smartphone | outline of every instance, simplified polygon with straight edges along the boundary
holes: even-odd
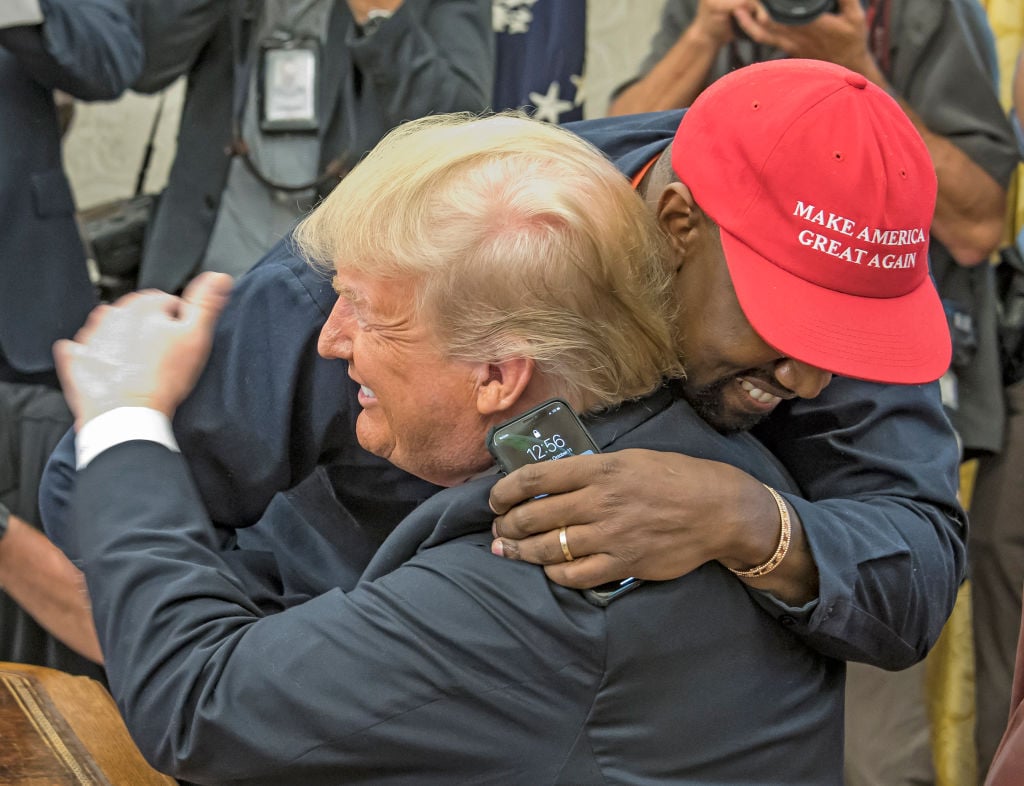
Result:
[[[519,467],[543,461],[554,460],[576,455],[594,454],[600,452],[596,444],[568,403],[558,398],[549,400],[511,420],[492,428],[488,434],[487,447],[501,468],[506,474]]]
[[[492,428],[488,434],[487,447],[503,472],[507,474],[522,466],[579,455],[595,454],[600,452],[595,442],[568,403],[555,397],[511,420]],[[641,584],[640,580],[631,577],[582,591],[590,602],[605,607],[612,601]]]

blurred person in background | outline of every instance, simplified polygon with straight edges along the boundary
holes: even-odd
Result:
[[[145,48],[145,67],[134,88],[142,92],[158,92],[182,75],[188,79],[175,159],[147,236],[137,285],[177,292],[195,273],[209,269],[238,275],[291,230],[294,223],[340,180],[386,131],[403,121],[433,113],[488,108],[494,79],[494,43],[490,0],[133,0],[132,5]]]

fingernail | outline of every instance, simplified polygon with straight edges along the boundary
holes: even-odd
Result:
[[[504,550],[503,543],[500,539],[496,539],[492,541],[491,548],[491,552],[494,556],[504,557]]]

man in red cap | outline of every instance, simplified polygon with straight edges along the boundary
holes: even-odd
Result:
[[[806,61],[794,66],[754,65],[737,78],[719,80],[705,91],[682,121],[672,146],[672,168],[698,208],[717,226],[732,285],[745,316],[766,343],[800,362],[849,377],[893,383],[926,383],[941,377],[950,359],[950,343],[944,312],[928,273],[929,222],[936,193],[936,178],[932,162],[919,136],[894,101],[860,75],[821,61]]]
[[[680,342],[688,370],[681,393],[718,431],[747,431],[779,409],[800,409],[800,399],[814,399],[831,383],[835,390],[863,381],[917,385],[936,381],[949,362],[950,342],[943,310],[928,270],[928,228],[936,193],[935,172],[923,142],[891,97],[859,76],[829,62],[789,59],[753,65],[720,80],[696,100],[674,134],[644,148],[649,162],[634,173],[638,188],[671,238],[678,257],[677,291],[681,308]],[[622,453],[536,467],[503,480],[495,489],[497,553],[549,564],[549,576],[572,585],[587,585],[634,575],[665,579],[708,561],[707,525],[687,515],[694,492],[685,460],[673,471],[674,457]],[[807,603],[818,591],[817,560],[830,561],[824,539],[836,535],[815,529],[795,535],[790,564],[784,561],[760,584],[780,597]],[[514,542],[513,536],[545,530],[550,522],[566,528],[574,559],[567,563],[553,532]],[[924,459],[913,445],[893,444],[891,455],[906,468]],[[654,136],[654,123],[669,127],[675,113],[637,117],[644,126],[637,135]],[[778,533],[777,520],[765,519],[763,555],[771,555]],[[946,475],[955,470],[955,446],[951,432],[944,431]],[[859,396],[881,401],[889,388],[860,386]],[[870,479],[876,468],[864,466],[863,493],[873,493]],[[608,530],[629,535],[620,543],[601,534]],[[616,133],[622,121],[594,121]],[[749,518],[734,525],[750,531],[759,521]],[[599,128],[591,137],[608,149]],[[644,490],[626,488],[642,476]],[[921,657],[933,641],[915,647]],[[827,475],[836,469],[822,465],[817,473]],[[537,493],[558,494],[534,500]],[[888,425],[899,434],[896,418]]]
[[[919,137],[895,101],[862,76],[825,62],[789,60],[745,68],[714,83],[684,117],[671,148],[672,112],[656,130],[650,115],[596,122],[589,134],[605,150],[622,151],[619,166],[633,175],[651,156],[660,132],[661,156],[638,184],[682,255],[679,295],[684,311],[682,343],[689,374],[683,393],[717,428],[756,428],[754,433],[795,473],[808,500],[789,500],[798,512],[790,552],[771,574],[747,579],[784,622],[846,658],[889,669],[907,668],[926,656],[951,611],[964,569],[964,530],[929,508],[929,500],[954,511],[958,452],[939,408],[938,390],[870,385],[850,379],[917,384],[939,378],[949,363],[949,337],[940,303],[928,275],[927,236],[935,190],[934,169]],[[496,522],[494,551],[545,563],[552,579],[578,587],[635,576],[658,579],[686,573],[714,556],[716,531],[750,533],[764,525],[761,558],[769,558],[780,531],[769,507],[756,510],[741,501],[757,498],[753,486],[742,493],[702,465],[638,452],[516,475],[495,487],[492,504],[499,514],[539,493],[564,492],[514,509]],[[922,768],[930,769],[927,725],[900,750],[921,752]],[[575,561],[566,562],[551,527],[564,531]],[[822,368],[840,375],[816,401],[822,385]],[[883,723],[907,717],[890,706]],[[911,691],[907,712],[924,712]],[[738,352],[738,347],[759,347],[761,354]],[[880,756],[872,764],[891,773]],[[644,157],[630,153],[644,143]],[[714,288],[701,283],[716,275]]]

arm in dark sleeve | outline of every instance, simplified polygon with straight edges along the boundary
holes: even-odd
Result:
[[[791,629],[825,654],[897,670],[921,660],[937,639],[953,607],[965,570],[966,517],[957,501],[959,451],[953,432],[941,407],[937,386],[889,386],[837,378],[817,400],[797,400],[758,429],[758,435],[792,473],[808,499],[787,495],[787,500],[799,515],[820,574],[819,598],[804,615],[784,608],[762,595],[761,602],[778,616],[790,616]]]
[[[282,241],[255,267],[239,279],[217,326],[210,359],[195,389],[177,413],[174,424],[176,438],[192,465],[195,479],[211,516],[221,526],[245,526],[258,520],[275,492],[294,486],[320,463],[331,461],[341,451],[355,450],[354,421],[346,363],[321,359],[316,350],[317,337],[335,298],[327,278],[293,254],[288,241]],[[73,438],[69,433],[48,461],[41,485],[40,506],[46,533],[67,551],[75,541],[69,536],[68,501],[75,480]]]
[[[580,643],[578,614],[594,619],[582,600],[565,612],[551,598],[541,571],[523,564],[493,567],[485,552],[488,533],[429,549],[396,570],[347,594],[334,590],[278,614],[262,614],[223,560],[181,457],[154,443],[130,442],[104,452],[83,471],[75,496],[76,519],[84,537],[84,565],[112,692],[140,749],[157,768],[188,780],[256,784],[371,782],[413,772],[421,783],[465,782],[486,763],[493,763],[493,782],[517,782],[508,751],[535,750],[539,761],[561,762],[552,751],[569,749],[588,710],[603,655]],[[511,599],[527,592],[541,599],[542,609],[520,610]],[[555,782],[555,770],[531,782]],[[131,491],[111,495],[112,483]]]
[[[350,37],[346,44],[364,79],[372,82],[384,108],[385,130],[407,120],[433,113],[457,111],[480,111],[489,107],[494,79],[494,38],[491,19],[491,3],[484,0],[432,0],[415,4],[414,0],[407,0],[374,35],[366,38]]]
[[[111,100],[118,97],[133,82],[142,66],[142,50],[136,28],[122,0],[39,0],[45,22],[41,25],[0,28],[0,44],[15,55],[37,83],[51,89],[59,89],[77,98],[85,100]]]
[[[182,405],[174,420],[174,433],[191,467],[208,512],[219,525],[244,526],[257,521],[275,492],[294,486],[322,462],[354,441],[354,394],[346,363],[320,358],[316,348],[320,330],[336,298],[328,278],[294,254],[288,239],[274,247],[258,265],[240,278],[217,325],[211,357],[193,393]]]
[[[155,93],[165,88],[179,77],[188,73],[220,25],[225,25],[232,3],[227,0],[133,0],[132,9],[144,47],[145,63],[141,74],[133,87],[142,93]]]

